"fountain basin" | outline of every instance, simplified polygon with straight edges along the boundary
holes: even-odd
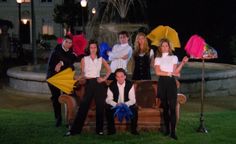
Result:
[[[236,95],[236,65],[225,64],[213,63],[205,63],[205,96],[221,96]],[[42,93],[49,94],[50,92],[46,82],[46,65],[36,65],[34,66],[21,66],[8,69],[7,74],[9,77],[9,86],[18,90],[29,92]],[[182,73],[180,78],[178,78],[181,83],[181,86],[179,90],[180,93],[184,93],[186,96],[193,97],[199,97],[201,93],[201,81],[202,77],[201,73],[202,67],[202,62],[189,62],[183,69]],[[152,80],[158,80],[158,78],[152,71]],[[128,74],[128,78],[132,77],[130,71]]]
[[[46,65],[31,65],[27,66],[24,66],[14,67],[7,70],[7,74],[9,78],[9,86],[15,89],[27,92],[32,92],[36,93],[49,94],[50,92],[48,86],[46,82]]]

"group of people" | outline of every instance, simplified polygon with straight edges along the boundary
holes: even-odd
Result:
[[[133,58],[133,71],[132,80],[151,80],[151,68],[153,68],[157,76],[159,76],[158,85],[158,93],[157,97],[161,102],[161,106],[163,109],[164,121],[166,129],[165,134],[177,140],[177,137],[175,132],[176,122],[176,114],[177,92],[176,80],[175,77],[180,77],[180,72],[184,64],[188,61],[188,57],[183,58],[182,62],[178,65],[178,58],[172,52],[171,42],[167,39],[162,39],[155,58],[154,50],[150,48],[145,34],[140,31],[137,35],[134,44],[134,52],[129,43],[129,34],[125,31],[121,31],[118,35],[119,43],[113,46],[112,51],[107,52],[109,57],[110,65],[99,54],[99,47],[98,42],[94,40],[90,40],[88,44],[87,53],[81,60],[80,66],[81,74],[77,79],[85,81],[85,93],[74,121],[69,131],[64,135],[69,136],[79,134],[81,133],[92,99],[95,99],[96,109],[96,133],[99,135],[103,135],[104,113],[107,120],[107,134],[110,135],[117,133],[114,124],[114,107],[124,104],[128,106],[133,114],[131,121],[131,133],[135,135],[139,134],[137,130],[138,111],[136,103],[134,87],[131,81],[127,79],[127,66],[130,59]],[[76,56],[71,49],[72,45],[72,38],[67,36],[66,36],[62,44],[57,46],[52,53],[49,60],[47,78],[52,76],[68,67],[74,68],[73,64],[76,60]],[[61,106],[58,99],[61,94],[60,90],[51,84],[48,84],[52,95],[51,99],[53,105],[57,128],[62,122],[61,110]],[[105,67],[106,72],[104,76],[101,76],[101,70],[102,66]],[[112,80],[111,84],[107,87],[105,80]]]

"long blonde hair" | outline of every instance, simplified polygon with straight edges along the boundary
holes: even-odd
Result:
[[[147,39],[145,34],[141,32],[139,32],[136,36],[134,44],[134,56],[136,56],[140,54],[141,53],[149,54],[149,50],[150,50]],[[145,38],[144,42],[144,46],[142,50],[141,51],[140,45],[138,41],[140,36],[143,36]]]
[[[156,55],[158,56],[156,57],[161,57],[162,55],[161,48],[162,44],[166,42],[168,44],[169,48],[169,55],[173,55],[172,48],[173,47],[171,43],[168,39],[164,38],[160,40],[158,47],[158,51]]]

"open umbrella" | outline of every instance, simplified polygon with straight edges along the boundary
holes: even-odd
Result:
[[[109,46],[106,42],[102,42],[102,44],[101,42],[99,46],[100,52],[100,56],[102,56],[107,62],[109,57],[109,55],[108,57],[107,52],[112,50],[111,46],[110,48]]]
[[[203,38],[195,34],[196,35],[191,36],[187,43],[185,47],[185,49],[188,55],[190,55],[191,58],[198,59],[204,58],[205,59],[211,59],[216,58],[218,57],[217,52],[216,50],[207,44]]]
[[[85,53],[85,49],[87,45],[87,39],[83,36],[85,35],[81,34],[79,35],[74,35],[73,38],[73,50],[79,57],[79,55],[83,55]]]
[[[185,47],[185,49],[188,55],[190,55],[191,58],[197,59],[201,59],[202,61],[202,70],[201,87],[201,104],[200,121],[200,125],[198,129],[197,130],[198,132],[207,133],[209,133],[208,132],[204,124],[204,113],[203,115],[204,108],[203,110],[204,104],[204,98],[205,93],[204,89],[205,85],[205,59],[213,59],[218,57],[216,50],[208,45],[203,38],[195,34],[196,35],[191,36],[187,43]]]
[[[68,94],[71,94],[73,90],[75,82],[77,81],[73,79],[75,78],[74,77],[75,71],[71,71],[73,70],[70,68],[68,68],[64,70],[51,77],[48,80],[47,78],[47,82],[48,82],[58,88],[62,91]]]
[[[120,124],[125,117],[126,121],[128,121],[132,118],[133,114],[131,110],[130,109],[126,104],[123,103],[119,105],[112,108],[113,109],[115,109],[114,117],[117,117],[119,122],[120,122]]]
[[[158,47],[160,40],[164,38],[168,39],[172,44],[173,46],[173,48],[181,48],[179,39],[178,34],[174,29],[168,26],[165,26],[161,25],[157,27],[150,32],[146,37],[150,39],[152,43],[151,44],[156,46]]]
[[[73,50],[76,55],[77,53],[77,56],[82,55],[86,54],[85,53],[85,49],[87,45],[88,41],[87,43],[87,40],[83,34],[77,35],[73,35],[70,33],[66,34],[72,37],[73,46]],[[57,37],[57,43],[60,44],[63,42],[63,38],[59,37],[58,39]]]

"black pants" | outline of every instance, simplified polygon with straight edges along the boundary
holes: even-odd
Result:
[[[48,83],[48,85],[52,95],[51,98],[52,103],[54,111],[55,119],[59,121],[63,120],[62,119],[61,110],[61,105],[58,100],[60,95],[61,95],[61,93],[60,89],[59,89],[52,85]]]
[[[169,132],[175,133],[176,121],[176,111],[177,93],[177,89],[176,82],[174,77],[161,76],[159,79],[158,84],[158,97],[160,97],[161,101],[161,107],[163,108],[164,124],[165,122],[166,131]]]
[[[107,129],[108,133],[115,133],[116,131],[114,124],[114,114],[115,110],[110,108],[112,108],[113,107],[107,104],[106,105],[106,111],[107,125]],[[133,132],[137,130],[137,126],[138,114],[138,109],[136,105],[133,105],[129,107],[133,114],[133,117],[131,119],[130,128],[131,132]]]
[[[104,114],[104,109],[106,93],[106,87],[105,83],[98,83],[96,78],[93,79],[89,79],[86,81],[85,90],[85,94],[80,104],[80,106],[73,124],[70,131],[73,134],[77,134],[81,133],[87,115],[92,99],[95,98],[96,108],[96,133],[103,132]]]

